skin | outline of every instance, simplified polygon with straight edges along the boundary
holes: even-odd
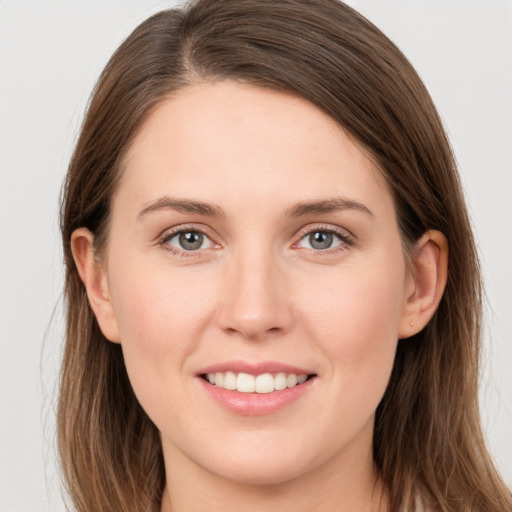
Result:
[[[113,199],[110,238],[101,255],[93,255],[93,236],[83,227],[74,233],[72,243],[75,259],[102,331],[111,342],[121,343],[129,377],[140,402],[161,433],[168,482],[161,507],[163,512],[196,510],[359,511],[386,510],[386,494],[373,466],[371,450],[375,411],[388,383],[398,339],[410,336],[423,328],[437,307],[446,281],[447,244],[442,234],[429,231],[417,243],[410,267],[406,263],[391,194],[382,173],[330,117],[302,98],[227,81],[189,86],[161,103],[142,126],[127,154],[123,178]],[[305,395],[270,415],[246,416],[229,411],[211,399],[197,375],[202,367],[235,359],[251,362],[275,361],[305,368],[316,376]],[[168,198],[206,203],[221,216],[187,211],[163,205]],[[202,232],[206,237],[201,250],[184,250],[175,231],[181,229]],[[289,215],[297,206],[343,198],[345,207],[330,211],[302,208],[301,215]],[[332,248],[320,249],[311,246],[310,233],[334,230]]]

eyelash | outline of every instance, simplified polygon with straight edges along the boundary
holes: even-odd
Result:
[[[202,235],[214,245],[220,248],[220,244],[218,244],[212,240],[213,237],[207,233],[205,229],[192,226],[180,226],[179,228],[167,233],[159,239],[158,244],[165,250],[176,256],[184,258],[195,258],[200,257],[205,249],[192,250],[188,251],[184,249],[181,250],[169,245],[170,240],[184,233],[198,233]]]
[[[304,248],[299,250],[305,250],[317,257],[320,257],[334,254],[345,250],[356,245],[355,238],[345,230],[338,229],[331,226],[317,225],[312,228],[307,228],[299,233],[299,240],[292,245],[292,247],[296,247],[300,242],[315,233],[327,233],[336,236],[340,242],[340,245],[324,249]]]
[[[343,251],[356,245],[355,238],[344,230],[338,229],[328,226],[317,225],[313,228],[306,229],[300,232],[298,241],[293,243],[292,247],[298,250],[305,250],[319,257]],[[182,226],[172,231],[167,233],[159,239],[158,244],[165,250],[176,256],[184,258],[194,258],[201,257],[206,249],[189,250],[181,249],[181,250],[169,245],[170,240],[184,233],[198,233],[204,236],[215,246],[220,247],[220,244],[216,243],[208,233],[202,228],[191,226]],[[300,242],[314,233],[328,233],[337,237],[340,242],[338,246],[324,249],[304,248],[297,247]]]

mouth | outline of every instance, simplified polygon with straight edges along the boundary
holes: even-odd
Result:
[[[202,385],[203,390],[217,403],[232,413],[244,416],[263,416],[272,414],[296,402],[303,403],[301,397],[310,395],[317,386],[318,375],[305,367],[291,366],[280,362],[266,361],[256,363],[238,360],[221,363],[202,368],[197,374],[198,380]]]
[[[235,391],[239,393],[250,393],[267,394],[282,391],[300,386],[316,377],[316,374],[298,373],[285,372],[252,374],[243,372],[223,371],[211,372],[201,374],[200,377],[211,385],[229,391]]]

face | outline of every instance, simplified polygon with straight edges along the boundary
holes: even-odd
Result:
[[[409,283],[392,198],[383,176],[332,119],[304,99],[227,81],[187,87],[159,105],[143,125],[127,155],[123,179],[113,200],[111,226],[103,264],[115,325],[108,338],[121,343],[129,377],[141,404],[160,431],[167,466],[199,467],[221,477],[243,482],[283,482],[325,466],[370,459],[374,414],[390,376]]]

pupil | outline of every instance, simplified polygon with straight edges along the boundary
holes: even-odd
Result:
[[[324,232],[314,232],[309,237],[310,245],[315,249],[323,250],[328,248],[332,245],[333,237],[332,233]]]
[[[189,250],[195,250],[200,248],[202,244],[203,240],[203,234],[196,232],[185,232],[180,234],[179,239],[180,244],[184,249]]]

